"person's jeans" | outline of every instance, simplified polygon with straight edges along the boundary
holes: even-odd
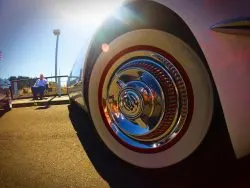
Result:
[[[35,86],[31,87],[31,88],[33,96],[33,99],[37,99],[37,94],[41,95],[40,96],[40,99],[42,99],[44,95],[45,87],[43,86]]]

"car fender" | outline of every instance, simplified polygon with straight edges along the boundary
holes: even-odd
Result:
[[[247,26],[248,21],[250,17],[249,6],[249,0],[239,0],[241,1],[232,0],[228,1],[224,0],[220,1],[214,0],[207,1],[207,0],[194,1],[186,0],[157,0],[155,1],[169,8],[179,15],[188,26],[193,33],[201,48],[207,61],[209,67],[211,71],[217,89],[227,125],[228,130],[236,156],[239,158],[244,156],[250,153],[250,118],[249,114],[250,110],[250,90],[249,86],[250,78],[250,44],[249,25]],[[217,23],[230,23],[230,20],[237,24],[237,19],[239,24],[245,24],[244,27],[237,27],[235,33],[217,32],[213,31],[215,25],[221,25]],[[246,29],[246,32],[237,31],[237,29]]]

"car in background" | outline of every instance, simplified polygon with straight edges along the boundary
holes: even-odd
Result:
[[[71,72],[68,83],[70,100],[83,108],[90,116],[97,133],[109,149],[120,158],[136,166],[147,168],[158,168],[167,167],[183,160],[192,154],[202,142],[207,134],[218,105],[222,107],[231,141],[236,157],[240,158],[250,154],[250,86],[250,21],[249,0],[213,1],[204,0],[195,1],[183,0],[134,0],[125,2],[103,22],[94,35],[88,49],[82,55],[75,64]]]
[[[8,80],[0,79],[0,108],[3,109],[5,110],[3,111],[8,111],[12,109],[11,91],[10,86],[10,82]]]

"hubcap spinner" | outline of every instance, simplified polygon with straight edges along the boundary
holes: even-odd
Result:
[[[125,88],[121,93],[118,100],[119,102],[119,108],[121,112],[124,116],[128,118],[135,119],[139,116],[140,116],[143,110],[143,100],[141,94],[139,93],[135,90],[131,88]]]

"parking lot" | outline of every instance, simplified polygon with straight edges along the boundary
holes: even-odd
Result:
[[[132,166],[120,160],[109,151],[98,137],[92,137],[95,131],[87,115],[78,108],[66,105],[53,105],[48,107],[40,106],[36,106],[21,108],[15,108],[6,113],[0,112],[0,187],[111,187],[207,187],[215,186],[222,184],[231,187],[249,187],[250,183],[249,157],[241,160],[236,160],[231,147],[223,119],[217,119],[213,124],[208,135],[198,150],[184,161],[168,168],[155,170],[148,170]]]
[[[108,185],[99,175],[91,163],[81,144],[69,118],[67,105],[55,105],[47,109],[42,107],[37,107],[15,108],[11,111],[5,114],[1,114],[0,123],[0,149],[1,153],[0,158],[0,187],[108,187]]]

